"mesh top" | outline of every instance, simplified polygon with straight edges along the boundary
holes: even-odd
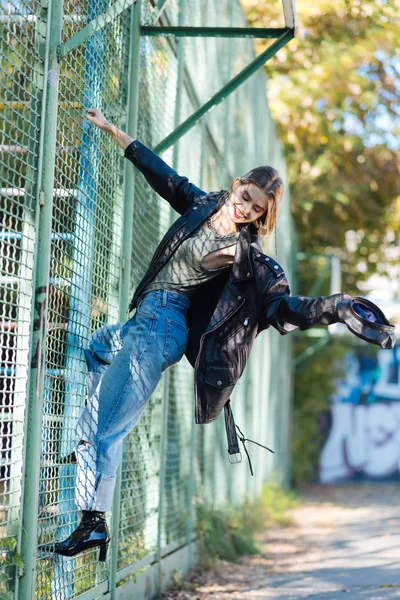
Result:
[[[231,266],[235,257],[228,255],[218,255],[219,268],[209,269],[202,266],[203,259],[213,252],[236,244],[239,232],[223,238],[216,236],[215,232],[211,229],[200,227],[180,245],[176,252],[146,288],[143,293],[163,289],[171,290],[191,296],[198,287],[219,274],[221,270]],[[213,260],[208,266],[214,266],[217,261]]]

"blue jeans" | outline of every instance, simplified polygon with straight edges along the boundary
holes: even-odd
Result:
[[[123,324],[106,325],[95,331],[90,340],[88,349],[84,351],[88,369],[87,384],[88,402],[80,417],[75,432],[79,441],[75,448],[77,459],[77,478],[75,490],[75,501],[79,509],[104,511],[111,510],[117,470],[122,456],[123,439],[137,424],[143,411],[159,381],[164,370],[179,361],[184,354],[187,342],[186,312],[189,306],[189,298],[176,292],[160,290],[147,293],[137,308],[134,316]]]

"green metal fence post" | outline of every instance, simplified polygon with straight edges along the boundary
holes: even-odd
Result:
[[[158,589],[162,589],[161,549],[162,551],[162,535],[164,512],[164,498],[167,444],[168,432],[168,420],[170,389],[170,369],[164,373],[164,384],[162,422],[162,427],[160,449],[160,470],[159,493],[159,502],[156,558],[158,562]],[[177,84],[175,100],[174,124],[175,128],[179,125],[180,119],[182,99],[182,91],[184,80],[184,39],[179,39],[176,44],[177,60]],[[179,151],[179,142],[173,146],[173,168],[178,169]],[[184,18],[185,4],[184,0],[179,0],[179,13],[178,22],[180,26],[183,22]],[[174,221],[174,212],[172,208],[170,210],[170,222]]]
[[[55,153],[57,124],[59,65],[57,58],[57,47],[61,39],[63,4],[62,0],[49,0],[48,27],[46,49],[48,48],[48,68],[45,72],[46,78],[45,102],[42,127],[44,131],[38,154],[42,157],[41,183],[38,187],[38,199],[36,221],[36,238],[34,263],[31,334],[28,394],[27,398],[26,435],[24,451],[24,476],[22,506],[22,542],[21,553],[24,566],[24,573],[20,581],[18,593],[19,600],[28,600],[34,598],[36,570],[36,555],[38,524],[39,477],[42,424],[42,406],[46,347],[50,258],[52,208],[53,204],[53,185],[55,165]]]
[[[177,41],[177,86],[175,102],[174,127],[178,127],[180,120],[182,100],[182,90],[184,82],[184,39],[180,38]],[[179,152],[179,141],[176,142],[173,148],[173,166],[176,170],[178,168]],[[183,23],[184,17],[185,3],[181,0],[179,2],[179,23]],[[173,212],[171,216],[173,217]]]
[[[124,171],[124,190],[123,223],[121,253],[120,286],[120,321],[124,322],[126,318],[127,308],[129,301],[129,294],[132,247],[132,230],[134,195],[134,172],[131,165],[125,160]],[[141,0],[137,0],[131,7],[130,31],[131,33],[129,53],[130,58],[126,126],[127,133],[132,137],[136,138],[137,128],[138,102],[139,68],[140,25],[141,15]],[[117,569],[119,534],[120,501],[121,493],[121,474],[122,464],[118,469],[116,484],[113,501],[112,516],[112,531],[110,575],[111,600],[116,598]]]
[[[230,166],[229,160],[231,156],[228,143],[230,128],[231,119],[230,116],[230,101],[231,99],[229,95],[225,101],[224,121],[223,134],[223,155],[225,159],[226,171],[227,178],[230,174]],[[227,78],[228,82],[232,77],[232,62],[233,40],[231,37],[228,41],[228,50],[225,63],[226,67]],[[233,13],[231,8],[229,15],[229,27],[231,27],[233,23]]]
[[[29,361],[29,345],[31,324],[31,280],[34,269],[34,260],[33,251],[35,235],[35,218],[38,187],[39,189],[42,164],[42,156],[38,154],[38,148],[43,140],[43,129],[40,124],[44,121],[44,114],[46,89],[44,83],[44,74],[48,69],[48,59],[49,37],[46,25],[48,14],[48,7],[38,7],[35,28],[35,46],[37,58],[34,63],[30,101],[31,120],[28,147],[28,154],[36,159],[27,167],[24,188],[24,205],[19,272],[15,364],[15,383],[12,415],[11,462],[10,467],[7,536],[16,537],[17,541],[16,551],[21,555],[21,527],[22,517],[21,508],[23,489],[25,417],[27,387],[30,382],[26,367]],[[13,583],[9,582],[10,590],[13,589],[16,598],[18,594],[19,577],[22,572],[14,572],[15,576]]]
[[[188,519],[186,533],[186,542],[191,550],[192,533],[194,521],[195,517],[193,513],[192,500],[194,485],[194,472],[195,434],[195,424],[194,403],[193,401],[192,406],[191,439],[190,454],[189,462],[190,466],[190,472],[188,484]],[[177,59],[178,63],[176,101],[175,106],[175,127],[178,127],[181,117],[182,93],[184,85],[185,59],[184,61],[184,38],[178,38],[177,43]],[[173,167],[178,170],[179,150],[179,139],[173,147]],[[179,26],[183,25],[185,18],[185,0],[180,0],[179,5]],[[189,563],[193,559],[189,555]],[[173,218],[173,210],[171,215]]]
[[[163,398],[161,428],[160,445],[160,463],[159,486],[159,498],[158,517],[157,536],[156,561],[158,564],[158,575],[157,588],[159,591],[161,584],[161,556],[162,534],[163,513],[164,501],[165,473],[165,458],[167,446],[167,435],[168,413],[168,399],[170,376],[170,370],[167,370],[164,374]]]

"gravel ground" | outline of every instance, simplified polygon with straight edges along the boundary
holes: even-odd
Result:
[[[346,598],[353,600],[382,600],[400,598],[400,484],[377,485],[372,484],[346,485],[340,486],[307,486],[300,495],[302,505],[289,511],[294,523],[286,527],[273,526],[257,537],[261,547],[261,555],[245,557],[237,563],[218,561],[212,570],[201,572],[196,568],[191,571],[179,590],[164,593],[159,596],[160,600],[196,600],[259,599],[289,600],[309,598],[316,600],[334,600]]]

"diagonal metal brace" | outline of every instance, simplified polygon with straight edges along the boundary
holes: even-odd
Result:
[[[153,23],[155,23],[161,16],[169,0],[159,0],[159,2],[154,6],[153,11]]]
[[[255,38],[278,38],[286,32],[288,28],[265,28],[243,27],[201,27],[179,26],[150,26],[141,26],[141,34],[144,36],[163,36],[186,37],[226,37]]]
[[[90,37],[110,22],[116,17],[136,2],[136,0],[118,0],[113,4],[103,13],[98,16],[82,29],[63,44],[58,45],[57,51],[58,63],[69,54],[72,50],[81,45]]]
[[[319,340],[315,342],[304,350],[297,356],[292,359],[291,363],[292,367],[296,369],[315,354],[323,349],[332,339],[332,337],[329,331],[330,330],[326,330]]]
[[[162,153],[172,145],[192,128],[196,123],[242,84],[253,74],[267,61],[272,57],[294,37],[294,29],[286,29],[284,33],[262,53],[258,56],[246,67],[234,77],[213,96],[170,134],[161,141],[153,150],[157,153]]]

